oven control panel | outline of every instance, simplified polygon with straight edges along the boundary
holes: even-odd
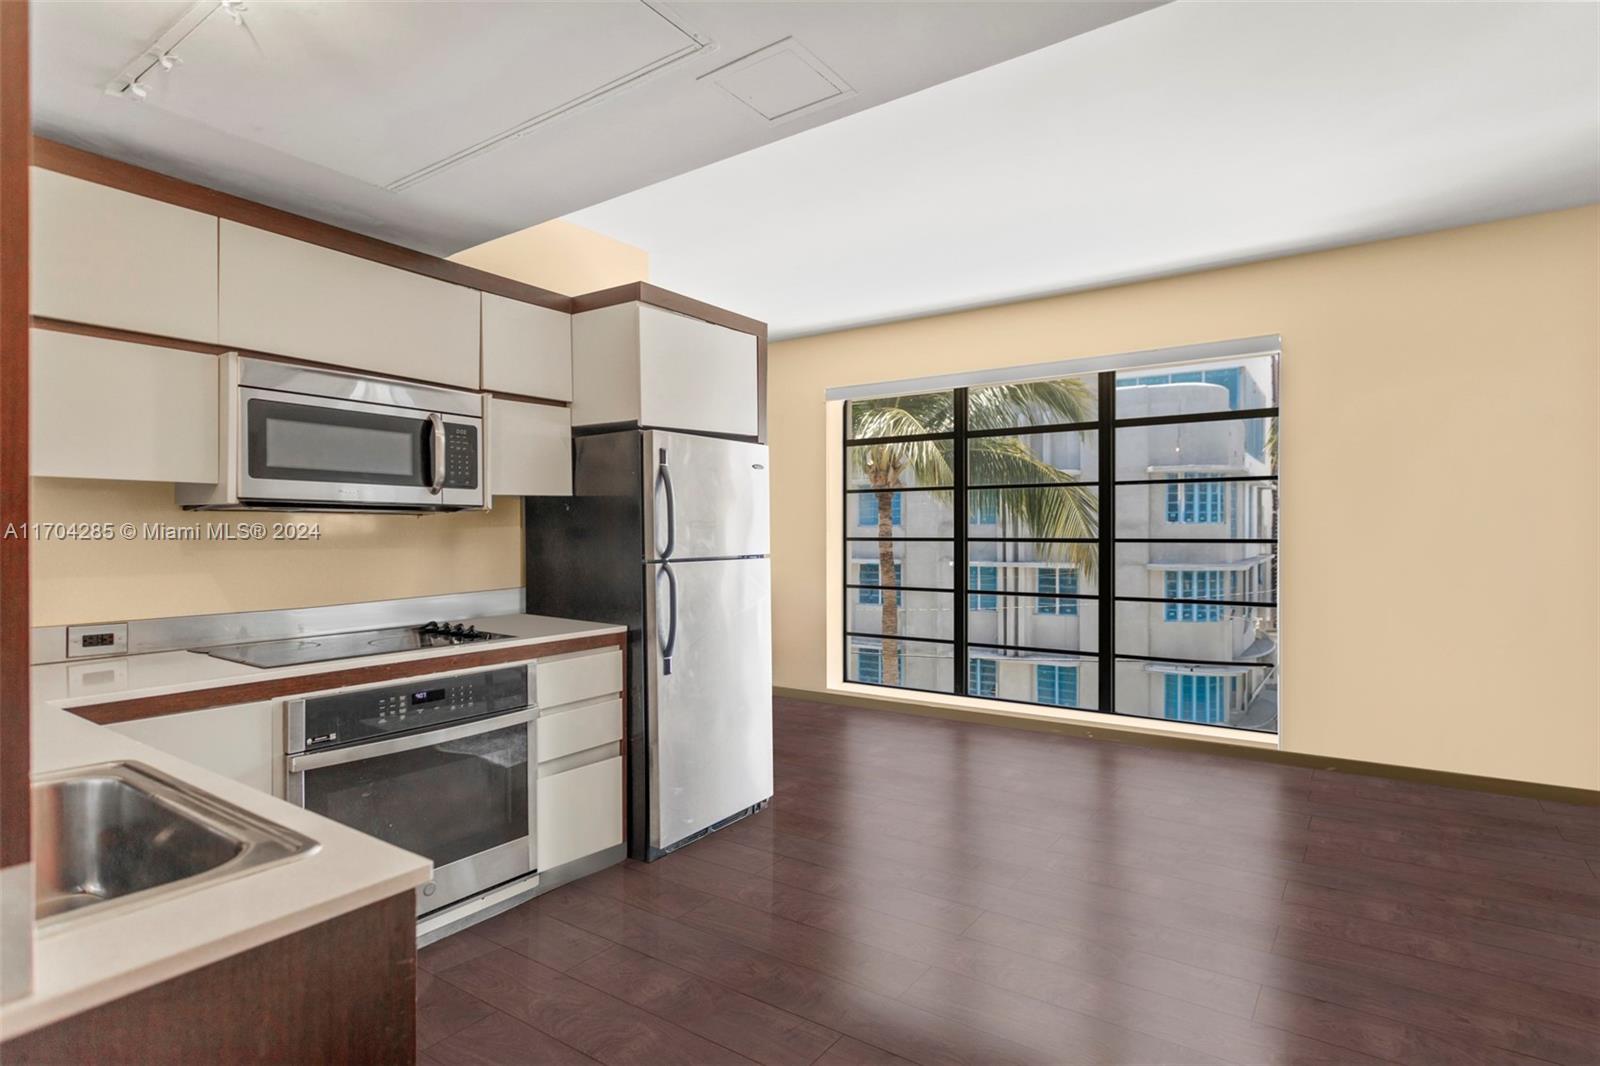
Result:
[[[313,698],[304,702],[304,751],[314,751],[384,736],[437,728],[454,722],[522,708],[530,706],[527,664],[513,666]]]

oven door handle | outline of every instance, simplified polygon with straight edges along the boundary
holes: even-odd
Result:
[[[431,458],[431,482],[429,488],[431,494],[438,495],[443,491],[446,474],[446,443],[445,424],[443,416],[437,412],[430,412],[428,418],[431,428],[432,451]]]
[[[293,755],[288,759],[288,769],[292,775],[320,768],[357,762],[448,742],[531,722],[538,714],[536,707],[419,734],[360,744],[334,750]]]

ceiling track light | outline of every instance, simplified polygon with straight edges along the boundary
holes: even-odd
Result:
[[[128,62],[104,88],[105,94],[140,101],[149,95],[149,88],[140,82],[154,69],[169,72],[182,62],[175,49],[209,18],[222,11],[238,26],[250,33],[243,16],[248,7],[244,0],[196,0],[186,11],[137,56]]]

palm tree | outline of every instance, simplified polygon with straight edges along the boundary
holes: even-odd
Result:
[[[975,489],[983,486],[1075,484],[1079,480],[1036,457],[1023,440],[1028,424],[1089,422],[1095,418],[1094,394],[1082,381],[1065,379],[970,388],[967,392],[969,429],[1016,428],[1016,433],[968,438],[968,484]],[[853,466],[864,478],[877,504],[880,584],[895,585],[891,504],[895,490],[911,485],[951,486],[954,482],[950,440],[929,439],[876,444],[852,449]],[[1035,487],[986,493],[1004,523],[1039,538],[1095,538],[1098,532],[1098,508],[1088,492]],[[850,403],[852,439],[919,436],[953,433],[955,393],[948,391]],[[881,594],[881,682],[887,685],[899,684],[899,592],[886,588]],[[1097,557],[1092,544],[1044,545],[1042,551],[1069,559],[1085,574],[1093,574]],[[952,489],[934,492],[935,496],[949,501]]]

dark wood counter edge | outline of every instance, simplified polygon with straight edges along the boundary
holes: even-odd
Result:
[[[1600,790],[1474,775],[1233,744],[1062,721],[1052,721],[919,703],[907,703],[841,693],[774,687],[774,695],[779,698],[1051,733],[1171,750],[1183,750],[1300,767],[1371,776],[1580,805],[1600,806]]]
[[[0,2],[0,526],[24,527],[29,519],[29,355],[29,28],[30,4]],[[28,769],[30,764],[29,683],[30,608],[29,587],[29,539],[22,537],[0,538],[0,869],[27,862],[31,855]]]
[[[44,138],[33,137],[33,164],[42,168],[154,199],[454,284],[569,313],[571,297],[331,225]]]
[[[338,688],[474,668],[612,646],[624,647],[626,633],[604,633],[399,662],[356,667],[256,681],[191,689],[169,694],[103,702],[64,708],[73,714],[98,724],[110,724]]]

